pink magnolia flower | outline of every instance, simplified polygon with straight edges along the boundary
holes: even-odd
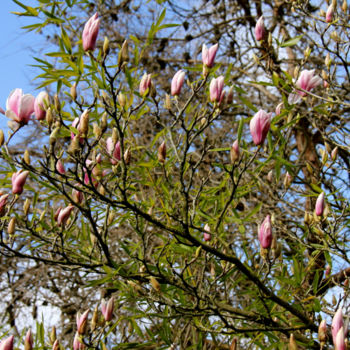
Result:
[[[185,73],[184,71],[180,70],[174,75],[174,76],[171,83],[171,94],[172,96],[179,95],[181,91],[181,89],[184,83]]]
[[[12,334],[11,336],[5,339],[0,342],[0,350],[13,350],[13,343],[14,337]]]
[[[76,318],[77,329],[77,333],[80,335],[84,334],[85,332],[87,322],[88,312],[89,314],[89,309],[82,314],[81,316],[79,312],[78,311]]]
[[[29,171],[24,171],[20,170],[17,172],[12,174],[12,190],[13,194],[18,194],[20,195],[23,191],[26,180],[29,174]]]
[[[264,19],[262,15],[257,22],[255,28],[255,37],[257,41],[259,41],[263,40],[266,34],[266,28],[265,30]]]
[[[77,332],[76,331],[75,336],[73,342],[73,350],[83,350],[85,349],[85,345],[81,342],[79,333]]]
[[[210,227],[207,223],[204,227],[204,241],[206,241],[206,242],[211,240]]]
[[[323,192],[321,193],[320,193],[316,201],[315,210],[316,215],[318,216],[322,216],[325,208],[325,193]]]
[[[66,173],[64,165],[62,161],[60,160],[62,159],[58,159],[57,163],[56,164],[56,169],[58,172],[59,173],[62,175]]]
[[[74,208],[74,206],[70,204],[65,208],[64,209],[60,209],[57,218],[57,224],[60,226],[64,226],[66,223],[71,213]]]
[[[308,92],[322,83],[322,79],[319,76],[315,75],[315,70],[303,70],[300,74],[300,75],[295,85],[296,85],[296,94],[293,93],[289,95],[288,99],[288,103],[290,104],[294,104],[300,101],[301,98],[307,95],[307,91]],[[298,90],[301,89],[303,90]],[[306,91],[301,91],[304,90]]]
[[[345,337],[343,325],[337,333],[334,344],[335,346],[335,350],[346,350]]]
[[[38,120],[44,120],[46,116],[46,111],[49,106],[49,96],[47,92],[45,91],[41,91],[35,99],[34,104],[34,110],[35,118]]]
[[[232,145],[231,148],[230,153],[231,163],[235,163],[239,158],[240,154],[239,144],[237,139]]]
[[[206,45],[204,44],[203,43],[202,50],[202,59],[203,65],[204,65],[209,68],[213,67],[215,59],[216,54],[218,49],[218,44],[216,44],[212,46],[208,49]]]
[[[79,204],[81,204],[84,198],[83,193],[80,191],[76,189],[73,189],[72,192],[72,197],[74,201],[75,202]],[[77,183],[76,185],[78,185]]]
[[[5,115],[9,118],[18,123],[23,125],[29,123],[30,117],[34,111],[34,101],[35,99],[33,95],[27,94],[23,95],[22,89],[17,88],[11,92],[7,100],[6,105],[6,110]]]
[[[5,208],[7,203],[7,200],[9,196],[9,194],[5,194],[0,196],[0,216],[3,216],[5,212]]]
[[[333,318],[332,323],[331,329],[333,341],[334,345],[336,342],[336,338],[339,331],[344,325],[343,319],[342,308],[339,307]]]
[[[332,3],[328,8],[326,14],[326,22],[328,23],[332,22],[334,11],[334,7]]]
[[[99,28],[100,21],[98,17],[98,13],[95,13],[85,24],[82,36],[83,47],[84,51],[92,51],[95,49]]]
[[[261,247],[265,249],[266,249],[270,248],[272,241],[272,231],[271,220],[270,215],[267,215],[260,227],[259,229],[258,236],[260,243]]]
[[[110,154],[112,158],[110,160],[113,165],[117,164],[121,159],[121,153],[120,144],[119,140],[115,145],[113,142],[113,141],[112,137],[108,137],[106,143],[108,153]]]
[[[224,85],[224,77],[222,76],[217,77],[219,78],[213,78],[211,81],[209,88],[210,96],[210,100],[213,102],[222,102],[222,101],[224,97],[223,89]]]
[[[106,303],[104,299],[102,299],[101,304],[101,311],[106,321],[107,322],[111,321],[112,317],[113,317],[114,303],[114,297],[111,297],[107,303]]]
[[[266,137],[270,127],[272,113],[268,113],[263,110],[259,110],[250,121],[250,131],[255,145],[259,145],[263,143]]]
[[[150,92],[152,88],[152,83],[151,74],[149,74],[145,73],[141,79],[139,87],[139,92],[141,96],[143,96],[150,93]]]

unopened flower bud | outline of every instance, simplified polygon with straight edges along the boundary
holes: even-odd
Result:
[[[160,163],[164,163],[166,159],[166,145],[164,140],[160,146],[159,145],[158,152],[158,160]]]
[[[263,40],[266,35],[266,31],[264,23],[264,19],[262,15],[257,22],[255,28],[255,35],[256,41],[260,41]]]
[[[76,101],[77,97],[77,92],[76,90],[77,84],[75,83],[71,86],[70,90],[70,94],[73,101]]]
[[[56,339],[52,346],[52,350],[59,350],[60,348],[60,344],[58,339]]]
[[[54,104],[55,108],[59,113],[61,110],[61,104],[59,98],[57,94],[55,94],[54,99]]]
[[[266,181],[272,182],[273,180],[273,174],[274,174],[273,170],[270,170],[267,175],[266,179],[268,180]]]
[[[33,348],[33,339],[32,334],[30,329],[28,329],[28,330],[25,337],[24,346],[24,350],[32,350]]]
[[[151,285],[155,291],[159,293],[161,291],[161,287],[160,284],[155,277],[151,276],[149,278]]]
[[[344,0],[341,7],[343,12],[346,14],[347,12],[347,0]]]
[[[265,249],[269,249],[271,247],[272,239],[273,236],[272,233],[271,219],[270,215],[267,215],[263,222],[260,226],[258,233],[258,237],[260,242],[261,247]]]
[[[321,344],[324,345],[327,339],[327,325],[325,320],[322,320],[319,326],[318,331],[318,338]]]
[[[96,306],[93,313],[90,325],[90,328],[92,332],[95,330],[98,322],[98,306]]]
[[[164,108],[168,110],[171,110],[171,100],[170,95],[166,94],[165,97],[164,104]]]
[[[232,104],[233,100],[233,86],[232,86],[227,90],[226,99],[226,104]]]
[[[338,43],[341,40],[337,32],[338,31],[333,31],[330,36],[334,41]]]
[[[9,236],[12,236],[14,234],[15,230],[16,220],[14,216],[13,218],[11,218],[8,224],[7,232]]]
[[[325,206],[325,193],[323,192],[321,193],[320,193],[317,199],[315,207],[315,214],[318,216],[322,216],[324,212]]]
[[[122,45],[120,52],[119,50],[118,59],[118,65],[121,66],[124,62],[128,62],[129,60],[129,49],[127,40],[125,40]]]
[[[298,348],[297,344],[295,340],[294,334],[291,334],[290,337],[288,349],[291,350],[298,350]]]
[[[103,47],[103,55],[106,56],[108,55],[110,47],[109,49],[109,41],[108,37],[105,36],[104,38]]]
[[[107,117],[107,113],[105,113],[107,112],[103,113],[101,120],[101,122],[100,126],[102,130],[102,133],[106,131],[108,124]]]
[[[23,207],[24,215],[27,216],[29,212],[30,206],[31,202],[30,204],[30,199],[28,198],[27,197],[23,205]],[[1,196],[0,199],[1,201]]]
[[[102,299],[101,306],[101,310],[106,322],[112,321],[111,320],[113,316],[114,304],[114,297],[112,296],[107,303],[106,303],[104,299]]]
[[[330,57],[330,55],[328,52],[325,58],[325,64],[329,71],[332,61]]]
[[[76,319],[77,329],[77,333],[80,333],[78,334],[83,335],[85,332],[87,323],[87,319],[89,311],[89,309],[88,308],[81,316],[80,313],[77,313]]]
[[[204,227],[204,241],[208,242],[209,241],[211,240],[210,226],[207,223]]]
[[[232,145],[230,151],[230,155],[231,163],[233,164],[239,159],[240,155],[240,151],[238,141],[237,139]]]
[[[327,23],[331,23],[333,19],[334,9],[334,7],[332,3],[328,8],[326,14],[326,21]]]
[[[23,159],[26,164],[30,165],[30,157],[28,149],[26,149],[24,153]]]
[[[309,46],[304,50],[304,55],[306,61],[308,59],[311,53],[311,48]]]
[[[89,120],[89,111],[90,110],[86,109],[81,116],[80,119],[78,128],[80,132],[81,136],[82,137],[86,137],[88,136]]]
[[[0,148],[4,143],[4,134],[2,129],[0,129]]]
[[[54,145],[56,143],[60,129],[60,127],[55,127],[57,128],[54,128],[50,135],[49,140],[50,145]]]
[[[130,148],[127,148],[125,152],[124,153],[124,158],[125,164],[129,165],[127,164],[129,164],[131,159],[131,155]]]
[[[287,172],[285,176],[284,181],[283,183],[285,188],[288,189],[291,184],[293,180],[292,176],[290,175],[288,171]]]
[[[47,124],[51,127],[52,124],[54,120],[53,117],[52,111],[50,107],[49,107],[46,112],[46,120]]]
[[[338,152],[338,147],[336,147],[332,150],[331,155],[331,157],[332,161],[336,161]]]

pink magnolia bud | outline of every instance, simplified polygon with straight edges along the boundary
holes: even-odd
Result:
[[[13,194],[17,194],[20,195],[23,191],[26,180],[28,175],[29,175],[29,171],[26,171],[22,172],[22,170],[19,170],[19,171],[13,174],[12,177],[12,190]]]
[[[83,194],[82,192],[75,189],[73,189],[72,192],[72,197],[73,201],[79,204],[81,204],[83,200],[84,199]]]
[[[345,337],[344,333],[344,329],[342,326],[339,331],[337,333],[334,344],[335,346],[335,350],[346,350]]]
[[[58,173],[62,174],[62,175],[66,173],[63,162],[62,163],[61,159],[59,159],[56,164],[56,169],[58,172]]]
[[[5,115],[9,118],[18,123],[24,125],[29,122],[30,118],[34,111],[34,101],[35,99],[33,95],[27,94],[23,95],[22,89],[17,88],[11,92],[7,100],[6,105],[6,110]]]
[[[203,65],[204,65],[209,68],[213,67],[215,59],[216,54],[218,49],[218,44],[216,44],[212,46],[208,49],[206,45],[204,44],[203,43],[202,50],[202,59]]]
[[[338,149],[337,145],[332,151],[331,154],[331,159],[334,161],[337,159]]]
[[[113,316],[114,304],[114,297],[111,297],[107,303],[106,303],[104,299],[102,299],[101,304],[101,311],[104,317],[106,322],[112,321],[111,320]]]
[[[57,339],[56,339],[53,344],[52,346],[52,350],[59,350],[60,348],[59,344],[59,340]]]
[[[284,105],[284,103],[282,102],[278,104],[275,110],[275,114],[278,115],[281,113],[281,110]]]
[[[326,14],[326,22],[328,23],[332,22],[334,11],[334,7],[332,3],[328,8]]]
[[[30,329],[28,329],[28,330],[25,337],[25,344],[24,349],[27,350],[32,350],[33,346],[33,339],[32,334]]]
[[[224,77],[222,76],[217,77],[219,78],[213,78],[211,81],[209,88],[210,94],[210,98],[211,102],[220,102],[222,101],[224,96],[223,93],[224,81]]]
[[[80,313],[77,313],[76,320],[77,328],[77,332],[79,335],[83,335],[84,334],[86,329],[87,319],[89,311],[89,309],[88,308],[81,316]]]
[[[99,28],[100,21],[98,17],[98,13],[95,13],[85,24],[82,36],[83,47],[84,51],[92,51],[95,49]]]
[[[263,143],[266,137],[270,127],[271,117],[272,113],[268,113],[263,110],[259,110],[250,121],[250,131],[255,145],[259,145]]]
[[[290,104],[294,104],[300,101],[301,97],[302,97],[306,96],[308,91],[310,91],[322,83],[322,79],[319,76],[315,75],[315,70],[303,70],[300,74],[300,75],[295,85],[297,89],[296,90],[296,94],[293,93],[289,95],[288,99],[288,103]],[[306,91],[297,90],[302,89]]]
[[[75,207],[70,204],[65,208],[60,210],[58,214],[57,220],[57,224],[60,226],[64,226],[66,223],[71,213],[74,208]]]
[[[318,216],[322,216],[325,208],[325,193],[323,192],[321,193],[320,193],[316,201],[315,210],[316,215]]]
[[[3,216],[4,215],[7,202],[7,200],[9,196],[9,194],[5,194],[1,196],[0,197],[0,216]]]
[[[34,104],[34,108],[35,118],[38,120],[44,120],[46,117],[46,110],[48,109],[49,105],[49,96],[47,92],[45,91],[41,91],[35,99]]]
[[[179,95],[181,91],[181,89],[183,85],[185,76],[185,72],[181,70],[179,70],[174,76],[171,83],[171,94],[172,96]]]
[[[84,350],[85,348],[85,346],[80,339],[80,334],[77,332],[76,331],[73,343],[73,350]]]
[[[267,215],[260,227],[259,229],[258,236],[260,243],[261,247],[265,249],[266,249],[270,248],[272,241],[272,231],[271,220],[270,215]]]
[[[152,85],[151,74],[149,74],[145,73],[142,78],[140,82],[139,88],[139,92],[141,96],[144,96],[149,94],[152,88]]]
[[[121,159],[121,151],[120,144],[119,140],[115,145],[112,138],[113,137],[108,137],[106,143],[108,153],[110,154],[112,158],[110,160],[113,165],[117,164]]]
[[[339,308],[335,314],[333,318],[332,323],[331,329],[333,341],[334,345],[336,342],[336,338],[339,331],[344,325],[343,319],[342,308]]]
[[[211,240],[211,236],[210,231],[211,233],[210,227],[207,223],[204,227],[204,231],[207,231],[205,232],[204,233],[204,239],[205,241],[209,241]]]
[[[0,342],[0,350],[13,350],[13,343],[14,337],[12,334],[11,336],[5,339]]]
[[[255,37],[257,41],[259,41],[263,40],[266,35],[266,31],[264,23],[264,19],[262,15],[257,22],[255,28]]]
[[[239,158],[240,154],[239,144],[237,139],[232,145],[231,147],[230,154],[231,162],[232,164],[236,162]]]
[[[331,273],[331,269],[330,265],[327,265],[325,271],[325,278],[328,278],[329,277]]]

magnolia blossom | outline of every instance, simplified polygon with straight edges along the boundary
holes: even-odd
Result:
[[[114,303],[114,297],[111,297],[107,303],[106,303],[104,299],[102,299],[101,306],[101,311],[106,321],[107,322],[111,321],[112,317],[113,317]]]
[[[77,333],[80,335],[84,334],[85,332],[87,322],[88,312],[89,314],[89,310],[88,308],[81,316],[80,313],[77,313],[76,318],[77,329]]]
[[[223,90],[224,84],[224,77],[222,76],[217,77],[219,78],[213,78],[211,81],[209,88],[210,95],[210,99],[212,102],[216,102],[221,103],[225,95]]]
[[[150,93],[151,89],[152,89],[152,85],[151,74],[149,74],[145,73],[141,79],[139,87],[139,92],[141,96],[143,96]]]
[[[259,41],[263,40],[266,34],[266,28],[265,30],[264,19],[262,15],[257,22],[255,28],[255,37],[257,41]]]
[[[179,95],[181,91],[181,89],[183,85],[185,76],[185,72],[181,70],[179,70],[174,76],[171,83],[171,94],[172,96]]]
[[[29,123],[30,117],[34,111],[34,103],[35,97],[29,94],[23,94],[22,89],[17,88],[11,92],[7,100],[6,105],[6,110],[5,115],[9,118],[18,123],[23,125]]]
[[[211,239],[210,227],[207,223],[204,227],[204,240],[206,241],[210,241]]]
[[[259,110],[250,121],[250,131],[255,145],[259,145],[263,143],[266,137],[270,127],[272,113],[268,113],[263,110]]]
[[[9,194],[5,194],[0,196],[0,216],[3,216],[5,212],[5,208],[7,203],[7,200],[9,196]]]
[[[11,336],[5,339],[0,342],[0,350],[13,350],[13,343],[14,337],[12,334]]]
[[[272,231],[271,220],[270,215],[267,215],[260,227],[259,229],[258,236],[260,243],[261,247],[265,249],[266,249],[270,248],[272,241]]]
[[[110,160],[113,165],[117,164],[121,159],[121,151],[120,144],[119,140],[118,142],[114,144],[112,137],[108,137],[106,143],[108,153],[110,154],[112,158]]]
[[[75,334],[75,336],[73,342],[73,350],[84,350],[85,348],[85,346],[80,339],[80,335],[77,331]]]
[[[302,97],[306,96],[308,92],[322,83],[322,79],[319,76],[315,75],[315,70],[303,70],[300,74],[300,75],[295,85],[297,89],[296,90],[296,94],[294,93],[290,94],[288,98],[288,103],[290,104],[294,104],[300,101]],[[301,90],[298,89],[303,89]]]
[[[202,59],[203,65],[204,65],[209,68],[213,67],[215,59],[216,54],[218,49],[218,44],[216,44],[212,46],[208,49],[206,45],[204,44],[203,43],[202,50]]]
[[[322,216],[325,208],[325,193],[323,192],[321,193],[320,193],[316,201],[315,210],[316,215],[318,216]]]
[[[94,50],[95,49],[99,28],[100,21],[98,17],[98,13],[95,13],[87,22],[84,27],[84,28],[82,36],[83,47],[84,51]]]
[[[25,337],[25,350],[32,350],[33,346],[33,339],[32,334],[30,329],[28,329],[28,330]]]
[[[332,323],[331,329],[333,341],[334,345],[336,342],[336,338],[339,331],[344,325],[343,319],[342,308],[339,308],[335,314],[333,318]]]
[[[12,174],[12,190],[13,194],[17,194],[20,195],[23,191],[26,180],[29,174],[29,171],[24,171],[20,170],[17,172]]]
[[[326,22],[328,23],[332,22],[334,11],[334,7],[332,3],[328,8],[326,14]]]
[[[46,111],[49,106],[49,96],[47,92],[45,91],[41,91],[35,99],[34,104],[34,110],[35,118],[38,120],[44,120],[46,116]]]
[[[344,329],[342,326],[339,331],[337,333],[334,344],[335,346],[335,350],[346,350],[345,338]]]
[[[239,144],[237,139],[232,145],[231,147],[230,154],[231,163],[233,164],[234,163],[239,159],[240,153]]]
[[[59,209],[58,215],[57,218],[57,224],[60,226],[64,226],[66,223],[71,213],[74,208],[75,207],[70,204],[66,208],[62,209]]]

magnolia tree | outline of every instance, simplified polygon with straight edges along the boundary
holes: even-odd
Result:
[[[26,350],[34,348],[115,349],[286,349],[346,349],[349,300],[349,161],[349,127],[348,14],[347,3],[326,2],[317,6],[307,2],[194,1],[193,7],[171,1],[151,1],[147,3],[103,1],[95,5],[83,0],[50,1],[39,0],[35,8],[15,0],[25,11],[17,14],[34,17],[36,22],[26,28],[49,33],[51,40],[46,56],[36,57],[40,71],[38,94],[26,94],[19,88],[10,92],[4,112],[11,130],[7,138],[1,131],[1,228],[2,288],[6,309],[1,350],[12,350],[14,345],[23,343]],[[41,302],[49,305],[49,317],[60,311],[63,319],[50,330],[40,323],[35,311],[25,338],[19,326],[25,305],[37,308],[39,293]],[[24,150],[15,142],[30,128],[35,129],[37,143],[30,141]],[[111,21],[123,15],[120,31],[125,36],[121,41]],[[189,34],[194,22],[206,18]],[[131,26],[136,17],[141,28]],[[178,59],[188,50],[186,58]]]

